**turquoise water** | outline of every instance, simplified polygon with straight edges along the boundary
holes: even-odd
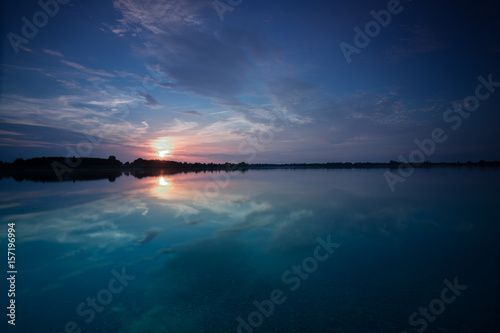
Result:
[[[6,315],[1,326],[15,332],[219,332],[425,332],[494,332],[500,329],[499,251],[500,175],[498,169],[419,169],[392,193],[385,181],[382,170],[271,170],[240,173],[195,173],[141,178],[122,176],[115,180],[55,183],[17,182],[11,179],[0,179],[0,247],[7,253],[7,223],[14,221],[16,234],[16,327],[8,326]],[[5,281],[2,288],[7,292],[9,285]]]

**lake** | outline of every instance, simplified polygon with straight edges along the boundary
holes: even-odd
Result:
[[[351,170],[252,170],[242,173],[190,173],[139,178],[124,175],[111,182],[107,180],[46,183],[0,179],[1,248],[7,252],[8,223],[15,223],[15,306],[15,328],[2,322],[15,332],[124,332],[191,332],[357,332],[498,332],[500,327],[500,268],[500,171],[495,168],[420,168],[393,192],[388,188],[382,169]],[[3,310],[7,314],[9,284],[3,280]]]

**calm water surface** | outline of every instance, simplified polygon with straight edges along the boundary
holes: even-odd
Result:
[[[380,170],[274,170],[239,173],[206,173],[138,178],[123,175],[114,182],[100,181],[53,183],[19,182],[9,179],[0,180],[0,247],[6,252],[8,222],[16,222],[17,279],[16,284],[16,328],[7,327],[5,313],[2,326],[15,332],[176,332],[345,332],[498,332],[500,327],[499,251],[500,173],[497,169],[446,169],[419,170],[391,193]],[[3,290],[9,289],[4,279]]]

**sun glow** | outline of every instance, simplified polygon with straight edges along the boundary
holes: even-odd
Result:
[[[164,158],[168,156],[169,156],[170,152],[169,150],[164,150],[166,151],[160,151],[159,150],[158,155],[160,158]]]
[[[171,139],[167,137],[163,137],[154,141],[152,144],[152,147],[155,151],[154,155],[160,158],[172,157],[173,153],[173,143]]]

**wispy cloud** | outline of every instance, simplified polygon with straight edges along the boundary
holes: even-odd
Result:
[[[65,60],[61,60],[61,62],[69,66],[77,69],[83,72],[94,75],[109,77],[115,77],[115,75],[107,72],[103,70],[97,70],[89,68],[86,67],[77,63]]]
[[[15,136],[23,135],[21,133],[9,131],[0,130],[0,135],[4,135]]]
[[[181,24],[198,25],[203,22],[200,11],[211,6],[211,1],[205,0],[193,0],[189,1],[181,0],[173,0],[168,2],[157,0],[142,1],[138,0],[115,0],[113,4],[115,8],[123,15],[119,21],[120,25],[112,30],[115,33],[120,35],[127,31],[134,33],[141,32],[141,27],[156,34],[166,33],[173,25]]]
[[[47,54],[59,57],[64,57],[60,52],[52,50],[44,49],[43,52]]]
[[[152,229],[144,232],[143,237],[137,242],[137,246],[138,245],[144,244],[150,242],[157,236],[161,233],[162,233],[162,230],[156,229]]]
[[[58,144],[51,142],[45,141],[41,141],[37,139],[31,140],[26,140],[14,138],[0,138],[0,146],[7,147],[27,147],[48,148],[58,146]]]
[[[75,87],[78,85],[74,82],[73,82],[66,80],[61,79],[57,79],[57,81],[71,87]]]
[[[34,53],[35,52],[31,49],[21,44],[17,44],[17,47],[22,50],[30,53]]]
[[[174,111],[182,114],[184,114],[198,116],[200,117],[203,116],[200,112],[193,110],[188,110],[186,111]]]
[[[9,124],[10,128],[17,126],[21,129],[22,136],[16,140],[34,141],[29,138],[36,128],[43,128],[43,131],[38,131],[42,137],[51,136],[61,132],[60,139],[53,138],[54,145],[69,144],[76,144],[84,138],[85,133],[100,133],[104,140],[102,144],[121,144],[142,147],[147,129],[143,124],[137,124],[121,119],[121,115],[126,114],[126,103],[119,97],[102,92],[91,92],[88,96],[84,95],[62,96],[58,98],[32,98],[16,95],[8,95],[3,97],[0,107],[0,119],[1,123]],[[10,143],[5,137],[2,141],[5,145]],[[92,97],[96,100],[88,102]],[[50,127],[51,131],[47,131]],[[63,137],[62,133],[66,133]]]
[[[155,98],[150,95],[146,93],[143,93],[138,91],[137,94],[144,99],[144,105],[151,107],[157,107],[162,105],[162,104],[158,102]]]
[[[259,65],[275,63],[281,49],[260,34],[220,26],[218,30],[207,29],[200,17],[204,9],[214,10],[210,1],[172,1],[166,4],[160,1],[116,0],[114,6],[122,18],[117,21],[122,27],[126,27],[136,36],[147,39],[146,48],[141,50],[141,54],[153,59],[163,71],[164,77],[163,82],[158,82],[159,86],[172,89],[176,91],[209,99],[216,105],[228,108],[245,116],[249,121],[259,123],[268,122],[270,111],[243,103],[239,98],[243,93],[262,96],[254,90],[253,86],[266,86],[266,82],[256,76],[255,72],[260,70]],[[263,117],[257,110],[269,114]],[[127,73],[118,73],[124,76],[132,76]]]

